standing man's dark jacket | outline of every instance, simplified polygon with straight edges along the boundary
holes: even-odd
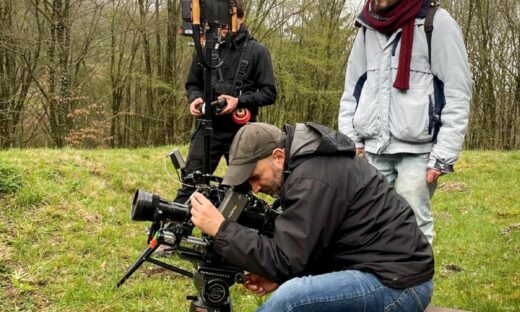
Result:
[[[252,116],[251,121],[255,121],[257,116],[259,107],[274,103],[276,96],[275,79],[270,55],[266,47],[256,41],[249,32],[246,26],[242,24],[235,38],[221,43],[218,50],[220,59],[224,61],[220,71],[216,71],[214,77],[214,101],[226,88],[221,85],[233,86],[242,55],[244,60],[248,62],[243,81],[242,89],[240,94],[230,94],[230,92],[225,92],[225,94],[237,97],[239,101],[237,108],[248,108]],[[197,98],[203,98],[204,76],[204,69],[195,56],[191,66],[187,81],[185,86],[188,94],[188,104]],[[231,118],[231,114],[216,117],[213,124],[216,130],[228,130],[237,131],[240,126],[236,125]],[[248,45],[243,49],[245,44]]]
[[[384,177],[363,159],[355,156],[355,147],[348,137],[331,129],[309,123],[297,125],[294,130],[286,127],[287,138],[286,147],[286,175],[281,197],[283,213],[276,218],[276,230],[273,238],[258,236],[254,230],[245,230],[241,225],[225,220],[216,235],[215,250],[231,263],[276,282],[283,282],[293,277],[311,274],[317,274],[347,269],[353,269],[373,273],[386,285],[393,288],[405,288],[417,285],[432,278],[434,273],[434,263],[432,249],[426,238],[418,228],[412,211],[407,202],[388,185]]]
[[[218,71],[213,71],[212,78],[212,85],[214,89],[214,101],[221,93],[238,98],[237,108],[247,108],[251,114],[251,121],[256,121],[259,107],[273,104],[276,98],[275,80],[270,56],[267,48],[254,40],[249,33],[246,27],[243,23],[236,36],[229,40],[221,43],[218,50],[219,58],[223,63]],[[211,174],[216,169],[222,157],[228,160],[230,146],[236,133],[242,127],[232,120],[232,114],[214,116],[212,124],[213,132],[210,147],[210,166]],[[201,124],[197,123],[195,130],[192,134],[190,146],[185,169],[188,174],[203,169],[203,161],[205,153],[204,144],[204,134]],[[187,91],[188,103],[192,103],[197,98],[204,99],[204,76],[205,70],[195,57],[192,63],[185,87]],[[183,185],[178,191],[174,202],[184,203],[188,200],[195,189],[187,185]],[[241,65],[247,62],[244,70],[240,70]],[[237,88],[240,83],[236,83],[241,81],[241,88]],[[238,76],[244,79],[234,79]]]

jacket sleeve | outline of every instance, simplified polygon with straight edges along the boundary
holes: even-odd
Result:
[[[323,183],[308,179],[299,179],[286,186],[284,201],[285,210],[276,220],[276,230],[273,238],[260,236],[254,231],[233,222],[225,221],[217,234],[214,247],[216,252],[220,254],[229,262],[245,270],[259,275],[276,282],[281,283],[293,277],[303,275],[316,259],[316,255],[320,255],[332,235],[334,226],[328,222],[335,219],[329,215],[334,211],[330,208],[335,197],[332,188]]]
[[[185,88],[187,92],[188,103],[190,103],[197,98],[203,98],[203,91],[204,83],[203,74],[203,70],[202,66],[198,63],[198,59],[196,53],[193,58],[187,80],[185,84]]]
[[[361,27],[358,32],[349,56],[346,70],[344,91],[341,98],[338,119],[338,125],[339,131],[350,137],[358,148],[364,147],[364,142],[355,129],[353,125],[353,119],[357,106],[357,101],[354,95],[356,87],[360,79],[367,71],[367,64],[365,46],[365,33]]]
[[[448,166],[452,166],[458,160],[463,144],[468,123],[472,85],[471,75],[461,29],[454,19],[444,10],[440,8],[434,19],[434,28],[432,33],[431,54],[431,67],[433,75],[437,76],[444,84],[445,105],[441,114],[441,126],[430,156],[428,167],[434,168],[437,161]]]
[[[252,70],[253,79],[257,88],[256,90],[243,92],[239,97],[239,102],[238,107],[251,108],[269,105],[274,103],[276,98],[276,91],[273,67],[270,55],[266,47],[255,42],[251,42],[251,44],[255,44],[257,50]]]

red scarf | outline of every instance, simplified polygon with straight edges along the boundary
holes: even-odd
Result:
[[[398,70],[396,79],[393,86],[398,89],[403,90],[409,90],[410,67],[413,43],[414,27],[415,19],[419,12],[424,0],[403,0],[388,12],[376,13],[370,11],[370,3],[374,0],[367,0],[363,12],[363,17],[370,26],[381,33],[390,34],[402,26],[401,43]]]

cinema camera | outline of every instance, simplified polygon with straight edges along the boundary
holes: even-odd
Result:
[[[131,219],[135,221],[152,221],[148,234],[148,247],[128,270],[125,275],[118,283],[118,288],[145,262],[149,262],[193,279],[195,286],[200,294],[196,296],[188,296],[187,299],[191,301],[190,311],[231,311],[229,289],[234,283],[244,283],[244,275],[242,270],[229,264],[220,256],[213,251],[213,238],[204,234],[200,237],[194,236],[193,231],[194,227],[190,220],[190,204],[181,204],[163,199],[156,195],[139,189],[134,196],[131,209]],[[184,162],[178,149],[175,148],[169,155],[175,168],[180,171],[183,177],[183,183],[193,183],[197,191],[203,193],[222,213],[226,219],[237,222],[242,225],[258,231],[259,235],[272,236],[274,231],[274,221],[279,212],[273,209],[266,203],[252,194],[250,190],[244,189],[240,190],[221,184],[222,178],[214,176],[208,176],[209,180],[214,183],[206,184],[205,174],[199,171],[194,172],[186,175]],[[192,273],[151,257],[160,245],[167,245],[171,251],[176,251],[180,258],[191,262],[196,266],[196,271]]]

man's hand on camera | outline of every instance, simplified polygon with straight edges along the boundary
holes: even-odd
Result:
[[[192,223],[197,227],[203,232],[211,236],[216,236],[217,233],[221,225],[224,220],[224,216],[220,212],[205,196],[197,192],[194,192],[191,198],[191,205],[192,203],[191,213],[192,217],[191,218]]]
[[[246,279],[244,285],[244,287],[252,292],[258,296],[263,296],[275,290],[279,287],[279,284],[268,280],[255,274],[250,273],[246,275]]]
[[[194,116],[201,116],[202,114],[200,110],[200,107],[204,102],[202,98],[197,98],[191,102],[190,105],[190,113]]]
[[[238,103],[238,98],[232,96],[226,95],[221,95],[217,98],[223,98],[225,99],[227,104],[225,108],[219,113],[216,115],[223,115],[232,113],[237,107]]]

